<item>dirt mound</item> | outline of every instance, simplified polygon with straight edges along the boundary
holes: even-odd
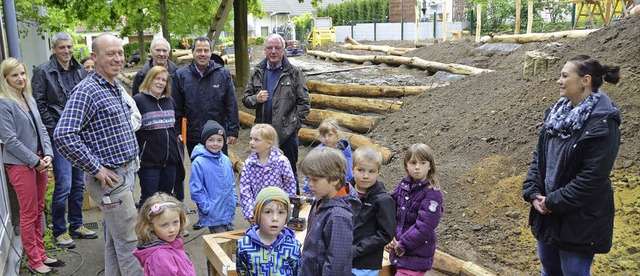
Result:
[[[596,256],[593,274],[609,274],[629,273],[640,270],[640,243],[638,239],[640,219],[638,193],[640,142],[638,135],[640,118],[640,63],[640,16],[624,19],[578,40],[565,39],[541,43],[529,43],[510,53],[488,52],[477,50],[480,45],[468,40],[455,43],[439,43],[413,51],[406,55],[446,63],[458,63],[497,70],[493,73],[468,77],[447,87],[436,89],[404,101],[401,111],[389,115],[369,136],[399,153],[382,171],[381,178],[392,189],[404,174],[402,156],[410,144],[420,142],[430,145],[436,153],[436,164],[445,192],[445,214],[438,230],[440,237],[439,248],[454,255],[483,265],[502,275],[539,274],[539,263],[536,255],[535,242],[527,226],[528,206],[520,197],[521,184],[534,148],[544,111],[558,99],[556,80],[565,61],[578,54],[590,55],[605,63],[621,65],[621,80],[617,85],[605,84],[602,88],[621,108],[623,119],[621,127],[623,141],[612,176],[616,193],[616,219],[613,250],[610,254]],[[524,53],[530,50],[539,50],[559,57],[558,61],[534,77],[522,76]]]

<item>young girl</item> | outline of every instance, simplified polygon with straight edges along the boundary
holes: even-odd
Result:
[[[316,147],[328,147],[340,150],[344,155],[347,162],[346,175],[345,179],[348,183],[353,178],[352,167],[352,156],[350,144],[347,139],[340,138],[340,134],[338,121],[332,118],[323,120],[317,129],[318,133],[317,139],[322,143]],[[307,194],[311,193],[308,186],[308,179],[305,178],[305,185],[303,188]]]
[[[138,240],[138,247],[134,249],[133,254],[139,261],[143,267],[145,275],[196,275],[194,267],[185,252],[183,246],[184,244],[181,236],[187,223],[185,213],[182,207],[182,203],[173,197],[163,193],[158,193],[148,198],[140,210],[137,222],[135,226],[135,230]]]
[[[255,203],[255,199],[260,191],[266,187],[273,186],[281,188],[291,196],[296,196],[296,181],[290,164],[288,160],[279,150],[277,146],[278,137],[276,131],[271,125],[265,124],[256,124],[252,129],[250,133],[250,143],[251,153],[245,162],[240,177],[240,190],[243,215],[251,224],[254,224],[253,211]]]
[[[397,222],[396,235],[387,248],[391,250],[390,255],[390,260],[397,268],[397,275],[424,275],[426,271],[431,270],[433,263],[437,240],[435,231],[440,221],[443,210],[442,202],[443,198],[435,175],[436,169],[432,150],[427,145],[419,143],[411,146],[407,151],[404,158],[404,166],[408,176],[404,177],[390,195],[397,202],[396,218]]]

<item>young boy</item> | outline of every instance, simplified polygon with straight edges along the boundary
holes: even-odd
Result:
[[[192,165],[190,179],[189,183],[190,187],[191,199],[197,204],[198,208],[199,225],[203,226],[208,226],[210,233],[216,233],[234,230],[233,223],[237,202],[237,196],[235,188],[234,175],[230,159],[221,151],[226,140],[224,128],[220,124],[210,119],[203,127],[201,138],[202,140],[194,149],[191,156]]]
[[[396,203],[388,194],[384,184],[377,180],[382,164],[382,154],[374,148],[369,146],[361,146],[354,152],[353,167],[354,178],[350,182],[355,188],[362,203],[362,208],[357,216],[353,233],[354,241],[352,249],[353,255],[353,262],[352,275],[359,276],[377,275],[381,267],[384,247],[393,240],[396,230]]]
[[[339,150],[327,147],[319,147],[310,151],[301,164],[301,172],[307,176],[310,190],[317,199],[310,212],[302,262],[302,275],[351,275],[352,257],[351,247],[353,243],[354,214],[358,214],[361,204],[354,189],[345,180],[347,164],[345,157]]]
[[[344,155],[346,159],[347,163],[346,174],[345,179],[348,183],[353,177],[352,168],[352,157],[350,144],[347,139],[340,138],[339,125],[336,119],[331,118],[323,120],[317,129],[318,133],[317,139],[321,142],[317,147],[328,147],[340,150]],[[305,178],[305,185],[303,188],[307,194],[311,193],[308,186],[308,179]]]
[[[246,234],[237,242],[236,267],[238,275],[301,275],[301,245],[296,239],[293,231],[285,226],[289,218],[290,212],[290,206],[289,195],[280,188],[271,186],[263,189],[258,193],[253,211],[256,225],[247,229]]]

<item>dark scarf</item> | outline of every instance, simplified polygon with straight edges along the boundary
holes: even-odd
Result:
[[[564,97],[560,98],[557,103],[553,106],[547,119],[545,122],[546,131],[551,135],[560,137],[561,139],[565,139],[569,137],[577,130],[581,128],[583,124],[589,117],[594,107],[600,99],[602,92],[598,91],[592,93],[584,100],[574,107],[573,108],[570,100]]]

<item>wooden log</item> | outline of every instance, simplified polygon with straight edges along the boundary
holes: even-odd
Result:
[[[232,151],[230,150],[228,150],[228,156],[232,164],[232,167],[235,172],[239,173],[241,172],[244,165],[243,161]]]
[[[239,118],[241,127],[250,128],[253,126],[255,120],[255,116],[248,113],[240,110],[238,113],[239,113]]]
[[[172,56],[177,58],[178,57],[184,56],[187,55],[192,54],[192,51],[189,49],[173,49],[172,52]]]
[[[319,94],[309,94],[312,106],[323,108],[333,108],[348,111],[369,112],[381,114],[385,114],[398,111],[402,105],[402,101],[398,101],[349,97],[334,96]]]
[[[502,42],[511,43],[523,43],[536,42],[547,41],[551,39],[564,38],[582,38],[593,32],[599,29],[588,29],[586,30],[578,30],[564,31],[548,33],[533,33],[514,35],[510,35],[488,36],[482,37],[481,42],[488,43]]]
[[[367,137],[362,135],[345,132],[341,132],[341,136],[342,136],[348,140],[353,150],[354,150],[362,146],[370,146],[375,148],[382,153],[383,159],[383,164],[388,164],[393,154],[390,149],[387,148],[373,142]],[[317,141],[318,131],[314,129],[301,128],[298,133],[299,139],[304,142],[309,143],[313,143]]]
[[[434,73],[438,71],[444,71],[455,74],[471,75],[475,75],[488,72],[492,72],[494,70],[478,68],[459,64],[447,64],[424,60],[417,57],[384,56],[369,55],[361,56],[350,55],[333,52],[330,53],[312,50],[307,52],[307,54],[340,62],[347,61],[361,64],[368,61],[377,64],[383,63],[393,65],[404,65],[428,71]]]
[[[400,97],[417,95],[425,91],[439,87],[443,87],[449,85],[449,83],[434,83],[430,86],[382,86],[362,85],[340,84],[334,84],[312,80],[308,80],[306,84],[310,92],[314,92],[327,95],[340,96],[371,97]]]
[[[122,83],[127,84],[125,85],[131,86],[132,80],[129,78],[128,78],[121,73],[117,75],[117,79]]]
[[[394,55],[401,56],[407,53],[416,49],[417,48],[405,48],[393,47],[385,45],[367,45],[359,44],[355,45],[351,44],[343,44],[342,47],[343,47],[350,50],[362,50],[375,51],[384,52],[389,55]]]
[[[349,36],[347,36],[347,38],[346,36],[344,40],[346,44],[347,43],[354,45],[360,45],[360,43],[354,39]]]
[[[640,14],[640,5],[637,6],[631,9],[632,10],[628,13],[631,15]]]
[[[305,121],[306,124],[311,125],[316,127],[325,119],[331,118],[335,118],[339,123],[341,125],[353,131],[361,133],[367,133],[375,128],[379,121],[379,119],[365,116],[344,113],[318,109],[311,108],[311,109]]]
[[[450,255],[439,250],[436,251],[434,258],[433,268],[446,274],[451,275],[478,275],[476,276],[485,275],[485,276],[496,275],[487,269],[473,263],[456,258]]]

